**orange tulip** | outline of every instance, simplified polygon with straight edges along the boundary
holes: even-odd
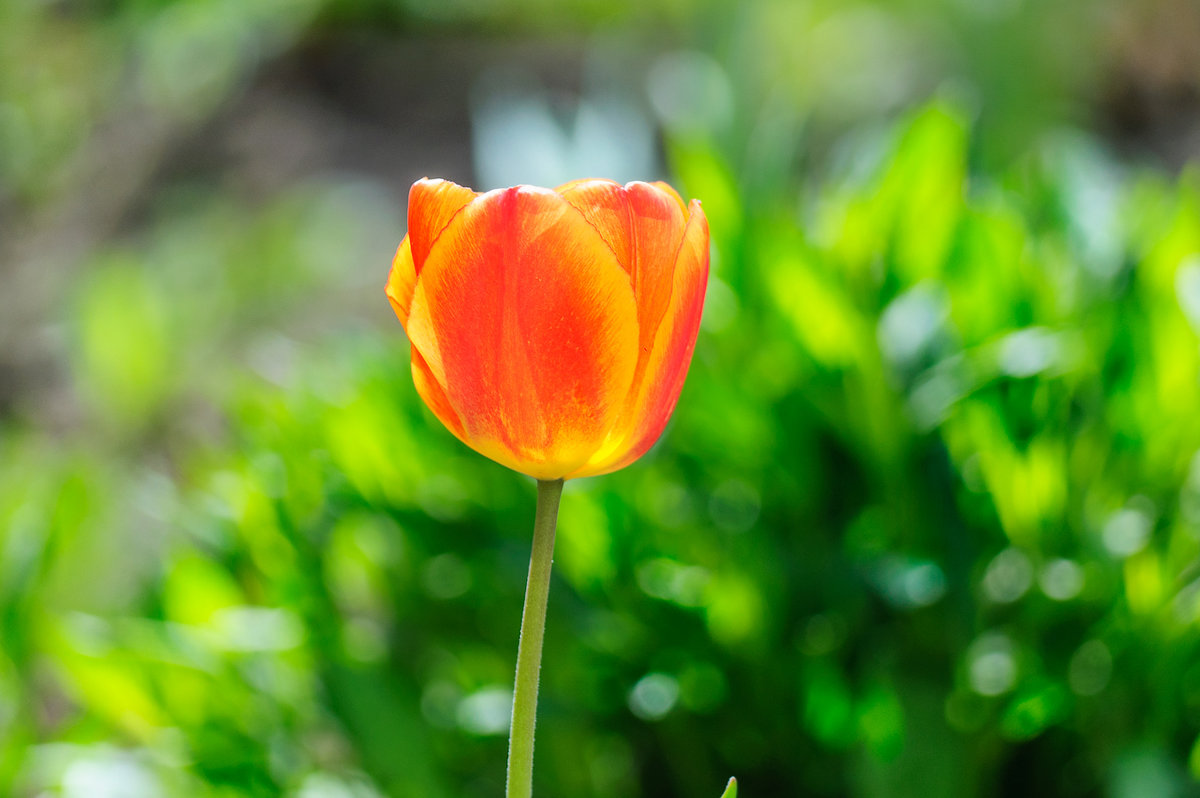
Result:
[[[608,180],[579,180],[552,190],[524,185],[481,194],[447,181],[422,179],[410,189],[408,230],[395,256],[385,291],[411,342],[412,372],[419,395],[448,429],[471,448],[512,469],[546,481],[609,473],[635,461],[657,441],[679,397],[696,341],[708,273],[708,224],[697,200],[688,205],[665,183],[634,182],[624,186]]]

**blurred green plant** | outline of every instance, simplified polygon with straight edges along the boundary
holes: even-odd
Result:
[[[691,45],[709,50],[709,82],[730,84],[725,117],[667,117],[666,156],[688,195],[703,197],[714,235],[714,275],[696,360],[671,430],[638,467],[566,490],[547,643],[538,783],[570,796],[711,795],[731,771],[753,795],[953,796],[1189,796],[1200,775],[1200,172],[1172,176],[1120,162],[1090,135],[1046,123],[1065,73],[1029,60],[1030,81],[1004,69],[1006,34],[962,56],[992,65],[977,104],[955,86],[912,110],[881,115],[869,92],[851,114],[821,79],[854,62],[846,31],[874,30],[894,53],[938,4],[861,5],[865,29],[826,4],[761,3],[746,12],[698,11]],[[178,181],[156,194],[133,236],[85,247],[85,271],[63,282],[55,316],[80,417],[49,425],[18,402],[0,418],[0,794],[19,796],[493,796],[499,793],[532,484],[473,456],[431,421],[412,389],[403,344],[381,305],[379,329],[337,303],[358,287],[376,297],[388,262],[365,242],[399,215],[377,187],[335,174],[250,203],[227,186]],[[43,210],[88,185],[78,151],[105,119],[130,120],[118,77],[129,51],[164,71],[138,97],[181,126],[214,111],[250,66],[322,13],[336,25],[385,15],[436,28],[410,4],[374,11],[342,1],[318,8],[243,4],[212,6],[261,21],[265,45],[187,70],[222,37],[231,16],[202,20],[204,4],[117,3],[105,24],[53,4],[0,3],[0,172],[5,208]],[[830,59],[792,46],[792,28],[821,30]],[[1012,31],[1024,52],[1066,57],[1031,45],[1061,24]],[[1035,84],[1038,112],[1023,116],[1017,84]],[[764,65],[743,57],[748,40],[763,48]]]
[[[1131,794],[1154,779],[1183,795],[1200,713],[1197,416],[1200,179],[1191,172],[1172,184],[1152,174],[1124,173],[1099,196],[1094,183],[1118,168],[1083,138],[1055,138],[1009,173],[990,178],[969,170],[967,123],[955,107],[935,102],[900,124],[875,168],[809,188],[787,214],[776,197],[743,194],[720,152],[695,141],[671,151],[689,193],[710,195],[717,254],[710,312],[674,428],[645,464],[603,482],[574,484],[564,497],[557,601],[551,602],[541,778],[566,795],[703,794],[728,769],[765,795],[781,788],[875,796],[1003,794],[1017,785],[1033,794]],[[62,449],[13,428],[4,437],[0,499],[4,532],[3,771],[7,790],[23,794],[66,784],[84,768],[136,773],[164,794],[225,795],[330,794],[486,795],[499,790],[530,485],[480,461],[432,424],[410,386],[403,347],[379,334],[352,334],[274,374],[277,385],[244,374],[216,400],[226,427],[171,468],[116,469],[84,448]],[[196,356],[197,336],[160,333],[174,306],[152,248],[102,256],[81,295],[79,383],[141,417],[181,413],[178,364]],[[1106,260],[1072,221],[1100,196],[1117,226]],[[161,541],[139,566],[124,559],[141,534]],[[238,224],[273,229],[274,208]],[[258,303],[249,284],[228,294]]]

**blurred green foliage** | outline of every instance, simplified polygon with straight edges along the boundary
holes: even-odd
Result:
[[[569,483],[563,501],[546,645],[535,779],[543,795],[610,797],[715,795],[731,772],[747,796],[1196,796],[1200,729],[1200,174],[1128,165],[1053,113],[1094,79],[1077,51],[1095,31],[1052,3],[986,25],[954,3],[859,4],[848,17],[829,3],[586,4],[567,12],[536,2],[491,5],[314,2],[0,4],[0,199],[32,218],[58,205],[105,114],[147,113],[148,125],[200,125],[261,63],[338,27],[371,24],[395,33],[601,30],[650,16],[714,63],[712,81],[729,81],[728,115],[683,113],[664,117],[666,165],[684,194],[702,198],[713,229],[713,278],[691,375],[665,439],[641,462],[610,477]],[[55,291],[73,421],[56,425],[17,399],[0,419],[0,795],[361,798],[498,796],[534,499],[533,483],[476,456],[443,430],[414,393],[402,330],[388,319],[381,283],[403,210],[378,186],[354,176],[321,174],[253,202],[225,183],[165,178],[131,232],[99,240]],[[975,95],[953,80],[883,111],[876,94],[835,97],[837,70],[853,66],[873,81],[889,63],[856,63],[860,34],[900,59],[939,11]]]

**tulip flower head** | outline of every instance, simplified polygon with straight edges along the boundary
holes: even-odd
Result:
[[[448,429],[471,448],[506,466],[544,481],[606,474],[632,463],[654,444],[668,421],[683,386],[697,336],[709,268],[709,227],[697,200],[687,204],[665,183],[580,180],[553,190],[521,185],[480,194],[447,181],[420,179],[409,193],[408,231],[395,256],[385,291],[409,338],[414,382],[423,400]]]

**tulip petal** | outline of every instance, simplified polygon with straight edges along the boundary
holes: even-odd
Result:
[[[632,253],[630,211],[624,187],[615,181],[604,179],[584,179],[570,182],[556,189],[596,230],[612,250],[620,263],[628,272],[632,266]]]
[[[605,180],[581,180],[560,187],[559,191],[603,237],[630,275],[630,281],[638,301],[639,351],[647,356],[668,303],[674,266],[686,223],[683,205],[673,190],[665,191],[657,184],[632,182],[623,187],[614,182]]]
[[[675,200],[685,217],[690,217],[690,209],[675,189],[664,181],[655,181],[650,184],[665,192]]]
[[[611,179],[605,178],[583,178],[570,181],[560,185],[554,189],[557,193],[561,194],[586,185],[594,183],[601,183],[610,185],[618,188],[622,185]]]
[[[417,348],[414,345],[411,349],[411,365],[415,387],[426,404],[434,414],[456,437],[466,442],[465,429],[461,420],[447,398],[445,390],[432,373]]]
[[[689,220],[675,263],[670,302],[644,365],[640,365],[642,380],[633,390],[623,418],[618,423],[608,444],[596,452],[583,467],[568,475],[573,478],[609,473],[633,462],[648,450],[659,438],[679,398],[692,357],[701,318],[709,265],[709,235],[707,221],[698,202],[693,201],[689,208]]]
[[[581,466],[604,440],[624,410],[637,360],[637,310],[627,274],[599,234],[555,192],[525,186],[483,194],[454,216],[431,249],[418,278],[406,330],[435,384],[444,387],[447,403],[464,425],[462,439],[476,450],[516,470],[544,480],[562,477]]]
[[[632,281],[639,308],[639,324],[641,329],[640,350],[644,355],[648,353],[667,309],[672,292],[672,282],[681,241],[684,235],[687,222],[678,199],[650,184],[635,182],[627,185],[627,195],[632,223],[633,265],[631,273]]]
[[[386,287],[386,294],[397,316],[402,324],[407,324],[408,316],[416,281],[416,273],[413,261],[409,236],[406,235],[398,248],[393,260]]]
[[[412,185],[409,195],[408,231],[415,274],[419,274],[435,241],[458,212],[478,196],[474,191],[446,180],[423,178]]]

